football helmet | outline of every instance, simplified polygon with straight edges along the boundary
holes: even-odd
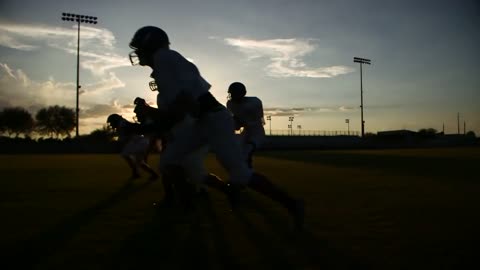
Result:
[[[170,44],[168,36],[165,31],[157,27],[153,26],[144,26],[136,31],[129,45],[130,48],[134,50],[129,55],[130,60],[132,65],[144,65],[147,63],[145,61],[147,57],[155,52],[159,48],[167,46]]]
[[[112,114],[108,116],[107,121],[107,122],[111,128],[115,129],[118,128],[118,127],[120,123],[123,118],[123,117],[118,114]]]
[[[228,99],[233,101],[237,101],[242,99],[246,94],[246,89],[245,85],[239,82],[235,82],[231,84],[228,89]]]

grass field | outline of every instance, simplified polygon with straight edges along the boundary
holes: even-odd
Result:
[[[118,155],[0,155],[0,192],[1,228],[0,232],[2,264],[8,264],[10,268],[0,265],[1,269],[276,269],[465,269],[468,264],[479,266],[480,220],[480,148],[451,148],[443,149],[336,151],[283,151],[259,153],[255,160],[255,167],[297,197],[304,197],[306,204],[306,230],[302,232],[293,231],[291,219],[283,208],[254,192],[247,192],[245,203],[238,211],[231,212],[225,196],[211,189],[209,198],[198,198],[196,210],[187,214],[177,209],[156,210],[151,204],[163,197],[161,181],[149,182],[146,177],[132,182],[127,181],[130,172]],[[210,156],[206,163],[211,171],[226,177],[214,159]],[[159,156],[151,156],[150,164],[157,164]]]

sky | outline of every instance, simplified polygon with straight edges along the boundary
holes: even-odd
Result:
[[[97,16],[98,24],[82,24],[80,28],[80,133],[85,134],[103,126],[109,113],[119,113],[129,120],[133,115],[133,99],[140,96],[155,106],[156,94],[148,89],[150,68],[131,65],[128,58],[130,40],[137,29],[147,25],[159,26],[168,33],[172,47],[197,65],[202,75],[212,86],[211,91],[220,102],[226,104],[229,84],[238,80],[247,86],[247,96],[258,96],[263,102],[265,115],[272,116],[265,129],[287,130],[290,116],[294,116],[293,126],[303,130],[360,131],[360,68],[352,57],[371,58],[372,65],[363,65],[363,89],[365,132],[376,132],[384,130],[434,128],[441,132],[444,124],[446,133],[457,133],[457,112],[460,116],[461,133],[465,127],[480,135],[480,1],[411,1],[235,0],[182,0],[164,1],[160,0],[74,1],[0,0],[0,109],[20,105],[34,114],[41,108],[52,105],[75,107],[77,23],[61,21],[62,12]]]

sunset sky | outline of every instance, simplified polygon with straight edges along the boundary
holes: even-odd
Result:
[[[288,117],[294,115],[294,126],[301,125],[303,130],[347,130],[345,119],[350,119],[350,129],[360,131],[360,76],[358,63],[353,63],[353,57],[370,58],[373,65],[363,67],[366,132],[400,129],[434,128],[441,131],[444,122],[446,133],[457,133],[457,111],[463,131],[463,122],[479,136],[480,132],[480,7],[479,1],[408,1],[222,0],[205,0],[95,1],[1,0],[0,5],[0,108],[21,106],[34,113],[40,108],[53,104],[75,108],[76,56],[77,29],[75,23],[61,21],[62,11],[98,17],[98,25],[81,25],[80,114],[80,133],[84,134],[102,126],[110,113],[120,113],[131,120],[133,99],[139,95],[154,104],[156,95],[148,89],[150,68],[131,66],[128,57],[130,39],[138,28],[147,25],[162,27],[170,37],[171,47],[195,63],[206,80],[212,84],[212,92],[221,103],[226,104],[228,84],[241,80],[247,87],[248,94],[262,99],[266,115],[272,115],[272,129],[287,129]]]

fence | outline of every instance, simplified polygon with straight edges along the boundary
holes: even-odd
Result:
[[[268,135],[277,136],[360,136],[360,132],[358,131],[343,131],[345,130],[337,131],[313,130],[294,129],[278,130],[271,130],[267,129],[265,130],[267,137]]]

